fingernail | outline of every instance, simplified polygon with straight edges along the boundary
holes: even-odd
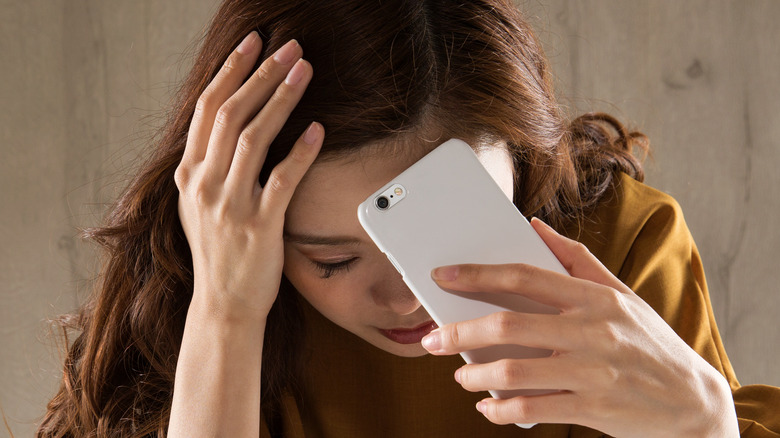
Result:
[[[440,334],[438,330],[434,330],[424,337],[421,341],[422,345],[427,351],[432,352],[438,352],[441,348],[441,341]]]
[[[304,74],[304,62],[301,58],[294,66],[288,74],[284,82],[288,85],[294,85],[298,83],[302,78]]]
[[[258,33],[255,31],[253,31],[245,37],[235,50],[242,54],[247,54],[251,52],[255,48],[258,37]]]
[[[281,65],[285,65],[290,63],[294,59],[296,51],[298,44],[294,38],[287,43],[274,54],[274,60]]]
[[[546,229],[556,233],[557,235],[557,232],[551,227],[548,224],[541,220],[536,217],[532,217],[531,222],[533,222],[535,221],[541,224]]]
[[[482,401],[481,401],[476,404],[476,409],[484,415],[486,412],[486,402]]]
[[[311,145],[315,143],[319,136],[319,128],[317,122],[312,122],[306,131],[303,137],[304,142]]]
[[[459,269],[457,266],[446,266],[437,268],[432,271],[432,279],[439,281],[454,281],[457,277]]]
[[[456,382],[460,384],[461,382],[460,378],[461,374],[461,370],[460,368],[455,371],[454,378],[456,381]]]

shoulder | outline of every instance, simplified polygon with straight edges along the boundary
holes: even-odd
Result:
[[[644,253],[658,255],[659,252],[680,251],[690,254],[693,243],[679,203],[671,196],[621,173],[596,209],[584,219],[579,230],[568,235],[584,243],[589,249],[610,271],[619,276],[630,253],[639,251]]]
[[[681,317],[699,321],[702,327],[706,326],[709,299],[703,267],[697,248],[685,221],[681,207],[673,197],[622,174],[615,182],[613,188],[605,197],[602,202],[584,221],[578,238],[611,272],[655,309],[685,340],[693,340],[697,333],[684,333]]]

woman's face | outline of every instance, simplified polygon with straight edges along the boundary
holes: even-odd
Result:
[[[418,341],[433,328],[431,318],[402,280],[401,276],[361,227],[357,217],[357,206],[373,193],[424,155],[427,150],[415,155],[407,154],[384,155],[380,153],[360,158],[356,156],[314,164],[296,190],[287,211],[285,223],[285,249],[284,274],[313,307],[333,322],[382,350],[401,356],[412,357],[427,354]],[[503,144],[477,151],[478,158],[511,200],[513,191],[512,161]]]

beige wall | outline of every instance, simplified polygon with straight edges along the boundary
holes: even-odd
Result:
[[[774,364],[780,361],[779,286],[780,231],[774,226],[780,210],[779,190],[780,139],[780,26],[780,1],[544,1],[522,2],[522,7],[546,30],[541,32],[571,111],[606,110],[636,124],[653,139],[655,161],[648,163],[648,182],[678,198],[704,258],[716,314],[731,359],[743,384],[760,382],[780,386],[780,374]],[[125,1],[119,0],[0,0],[0,100],[0,356],[0,402],[17,436],[29,436],[55,388],[61,363],[46,334],[45,319],[75,307],[94,271],[92,247],[76,240],[76,228],[97,224],[105,203],[110,202],[119,190],[146,137],[151,134],[176,80],[186,72],[190,60],[182,56],[199,35],[216,5],[210,0]]]
[[[646,182],[673,195],[681,203],[689,226],[701,252],[718,325],[732,363],[742,384],[765,383],[780,387],[780,322],[780,230],[777,218],[780,213],[780,69],[780,2],[772,0],[728,1],[723,0],[651,1],[535,1],[520,2],[546,31],[540,32],[558,77],[561,93],[570,98],[570,105],[580,111],[603,109],[634,123],[650,136],[655,160],[648,162]]]

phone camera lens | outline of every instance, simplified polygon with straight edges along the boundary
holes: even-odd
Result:
[[[376,201],[376,205],[379,209],[383,210],[388,208],[389,202],[388,198],[384,196],[380,196]]]

